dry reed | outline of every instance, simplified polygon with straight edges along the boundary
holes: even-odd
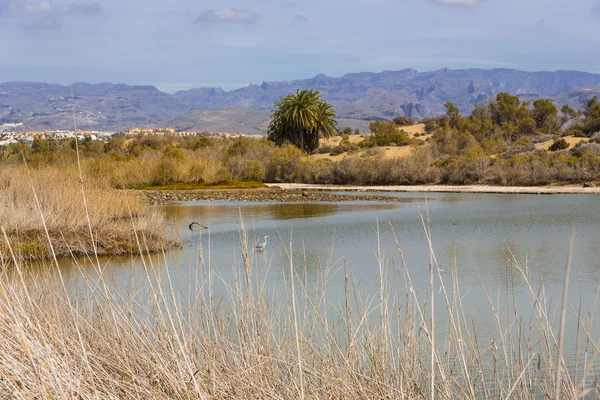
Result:
[[[6,231],[12,245],[21,259],[36,259],[48,257],[50,253],[40,214],[43,216],[56,254],[63,256],[93,253],[96,245],[98,254],[130,254],[138,251],[131,228],[131,215],[136,225],[150,240],[150,249],[155,251],[173,244],[165,236],[163,217],[161,212],[147,205],[134,193],[120,191],[95,183],[86,189],[87,208],[82,200],[80,185],[76,166],[62,167],[47,167],[34,170],[30,177],[27,168],[20,166],[5,166],[0,171],[0,224]],[[6,243],[2,242],[0,248],[1,258],[8,259]],[[94,237],[92,242],[89,232],[91,227]],[[89,214],[89,223],[86,214],[86,209]]]
[[[86,295],[69,290],[47,271],[29,277],[18,258],[0,280],[0,398],[27,398],[260,399],[312,399],[414,398],[465,399],[483,398],[530,399],[553,396],[557,366],[554,362],[558,339],[552,323],[552,312],[542,285],[536,286],[528,277],[527,268],[512,256],[512,267],[529,289],[530,305],[500,307],[490,294],[487,311],[495,323],[487,327],[493,343],[480,343],[482,333],[464,313],[456,264],[447,280],[440,270],[428,232],[432,273],[425,289],[413,286],[409,266],[404,263],[401,242],[397,240],[402,265],[394,266],[377,251],[380,274],[380,290],[374,294],[362,293],[351,274],[344,273],[344,298],[337,301],[326,296],[327,284],[336,278],[331,258],[321,266],[320,281],[309,286],[301,277],[302,267],[295,265],[292,246],[282,255],[288,262],[286,293],[278,294],[263,282],[245,230],[240,233],[240,262],[232,261],[234,280],[223,280],[217,270],[202,258],[191,268],[188,288],[174,288],[164,253],[159,260],[140,251],[146,283],[126,288],[113,286],[93,277],[103,273],[100,265],[91,276],[81,269]],[[588,348],[578,376],[570,377],[573,367],[562,371],[562,397],[599,396],[595,372],[598,338],[593,336],[593,311],[586,320],[581,313],[576,316]],[[445,304],[443,314],[437,307],[435,317],[449,321],[433,329],[433,314],[427,316],[433,294]],[[133,228],[142,249],[147,241],[134,222]],[[420,300],[419,289],[428,291]]]

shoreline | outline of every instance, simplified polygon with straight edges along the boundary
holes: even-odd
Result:
[[[265,188],[255,189],[239,189],[217,190],[213,189],[163,190],[136,190],[149,204],[170,204],[191,201],[221,201],[244,202],[336,202],[359,201],[400,202],[411,202],[413,198],[392,197],[383,195],[377,195],[376,192],[399,193],[445,193],[500,194],[528,194],[539,195],[562,194],[600,194],[600,187],[564,186],[506,186],[472,185],[459,186],[455,185],[415,185],[411,186],[395,185],[384,186],[374,185],[369,186],[349,185],[331,185],[287,183],[267,183]]]
[[[566,186],[502,186],[480,185],[466,185],[462,186],[454,185],[368,185],[364,186],[356,185],[338,185],[316,184],[281,183],[266,183],[267,186],[284,190],[339,191],[378,192],[398,192],[413,193],[417,192],[450,193],[478,193],[501,194],[600,194],[600,187]]]
[[[259,189],[206,190],[140,190],[141,195],[151,204],[169,204],[190,201],[220,201],[265,203],[263,202],[280,203],[340,202],[357,201],[371,201],[391,203],[407,202],[416,201],[411,198],[404,198],[378,195],[374,194],[340,194],[328,193],[325,191],[311,191],[311,193],[303,193],[303,190],[283,190],[276,186]]]

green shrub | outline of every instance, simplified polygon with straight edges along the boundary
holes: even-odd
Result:
[[[345,134],[341,136],[343,137],[342,138],[339,145],[342,146],[347,146],[351,145],[350,138],[349,140],[349,135]]]
[[[581,157],[588,154],[592,155],[596,157],[600,157],[600,144],[592,142],[584,143],[586,142],[580,142],[575,145],[570,151],[573,155],[577,157]]]
[[[582,131],[584,130],[579,129],[575,129],[573,132],[572,136],[576,137],[580,137],[584,138],[589,137]]]
[[[197,150],[200,148],[208,146],[211,144],[211,140],[206,136],[203,135],[199,136],[184,137],[181,141],[181,147],[185,149],[192,150]]]
[[[426,133],[433,133],[438,127],[438,123],[437,119],[433,118],[427,118],[420,121],[424,124],[424,128]]]
[[[408,135],[403,131],[398,129],[396,125],[385,121],[377,121],[370,123],[369,127],[372,133],[366,140],[372,142],[376,146],[391,146],[393,145],[400,146],[409,144]]]
[[[372,148],[376,146],[375,142],[368,139],[370,138],[368,137],[359,142],[358,145],[361,148]]]
[[[563,138],[561,138],[557,140],[550,146],[549,150],[554,152],[555,151],[563,150],[568,148],[569,146],[568,142]]]
[[[415,120],[412,118],[405,116],[398,116],[393,119],[393,123],[398,126],[406,126],[413,125],[415,124]]]
[[[333,147],[330,153],[328,154],[331,156],[336,156],[340,154],[342,154],[348,151],[348,146],[338,145],[340,146]]]
[[[360,147],[355,145],[350,144],[346,145],[341,145],[340,143],[340,145],[333,148],[331,150],[329,154],[332,156],[334,156],[345,153],[346,152],[354,152],[360,150]]]

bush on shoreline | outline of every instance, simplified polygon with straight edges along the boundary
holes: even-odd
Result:
[[[596,150],[597,143],[582,144],[557,153],[535,150],[535,138],[529,142],[521,140],[508,149],[492,143],[481,146],[468,136],[458,139],[452,131],[440,131],[435,134],[433,144],[416,147],[409,156],[396,159],[383,158],[377,148],[337,161],[315,160],[291,145],[277,146],[262,139],[207,140],[202,146],[189,145],[191,141],[178,141],[163,139],[135,139],[117,148],[110,141],[105,147],[109,151],[98,155],[83,155],[82,166],[84,177],[90,185],[122,189],[179,184],[216,185],[239,181],[273,182],[278,183],[367,184],[482,184],[520,186],[527,185],[543,185],[554,182],[579,183],[600,180],[600,152]],[[31,162],[33,176],[47,169],[72,169],[76,161],[69,146],[56,147],[51,156],[45,153],[43,162],[27,148],[26,158]],[[324,148],[325,152],[333,155],[356,150],[353,145]],[[2,169],[15,168],[20,159],[16,156],[4,161]],[[500,151],[501,155],[490,157],[489,151]]]

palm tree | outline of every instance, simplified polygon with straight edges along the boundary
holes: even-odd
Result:
[[[335,119],[336,113],[332,106],[323,100],[319,91],[310,90],[297,90],[296,94],[291,94],[285,97],[281,97],[275,104],[275,109],[272,114],[268,132],[268,139],[278,144],[288,142],[309,153],[319,147],[319,137],[330,137],[335,135],[337,123]]]

